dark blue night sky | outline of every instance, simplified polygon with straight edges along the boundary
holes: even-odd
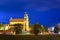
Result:
[[[5,24],[9,23],[9,21],[10,17],[17,18],[24,17],[24,12],[26,11],[29,16],[29,18],[30,24],[34,24],[34,23],[38,22],[43,25],[45,25],[49,27],[50,26],[52,26],[58,23],[60,23],[60,0],[0,0],[0,22],[4,23],[3,24],[7,23]]]

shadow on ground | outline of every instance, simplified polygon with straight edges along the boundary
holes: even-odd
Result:
[[[0,35],[0,40],[60,40],[60,35]]]

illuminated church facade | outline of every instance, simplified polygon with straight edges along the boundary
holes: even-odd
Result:
[[[22,32],[23,31],[28,31],[29,29],[29,22],[28,13],[27,15],[25,11],[24,18],[10,18],[10,22],[9,25],[20,24],[24,25],[23,26]]]

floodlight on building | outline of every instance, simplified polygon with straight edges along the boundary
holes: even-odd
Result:
[[[7,25],[5,28],[5,30],[8,30],[9,29]]]

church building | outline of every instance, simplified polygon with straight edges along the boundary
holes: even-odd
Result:
[[[20,24],[24,25],[23,26],[23,29],[21,30],[26,31],[28,31],[29,27],[29,22],[28,13],[27,15],[25,11],[24,16],[25,17],[21,19],[19,18],[10,18],[10,22],[9,25]]]

